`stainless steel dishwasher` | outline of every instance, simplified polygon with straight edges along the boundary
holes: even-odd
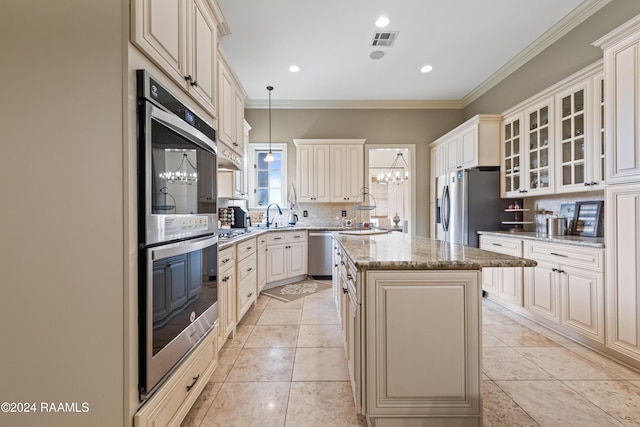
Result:
[[[308,274],[317,279],[331,279],[332,275],[332,237],[331,232],[309,232],[308,257]]]

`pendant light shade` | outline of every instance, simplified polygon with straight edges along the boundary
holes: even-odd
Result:
[[[264,159],[265,162],[271,162],[275,160],[275,158],[272,152],[271,145],[271,91],[274,89],[273,86],[269,86],[265,87],[267,88],[269,95],[269,105],[268,109],[269,115],[269,150],[267,154]]]

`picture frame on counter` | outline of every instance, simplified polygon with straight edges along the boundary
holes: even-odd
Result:
[[[603,216],[603,201],[584,201],[575,203],[575,211],[571,230],[571,234],[575,235],[591,237],[597,237],[602,236]]]

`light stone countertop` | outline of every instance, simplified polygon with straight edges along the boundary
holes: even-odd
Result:
[[[219,250],[225,249],[235,244],[242,242],[269,232],[283,232],[300,230],[315,231],[340,231],[345,229],[341,227],[329,226],[294,226],[292,227],[287,226],[283,227],[272,227],[268,228],[264,227],[250,227],[248,233],[239,235],[229,239],[219,239]]]
[[[604,237],[588,237],[572,235],[551,236],[545,235],[539,235],[535,232],[520,232],[498,231],[478,231],[478,234],[492,235],[497,236],[529,240],[534,240],[544,242],[559,243],[587,247],[597,248],[601,249],[604,248]]]
[[[410,269],[425,270],[479,270],[485,267],[532,267],[538,265],[534,260],[509,256],[465,246],[452,244],[436,240],[399,233],[376,234],[358,236],[334,233],[337,240],[346,251],[358,270],[378,269],[393,270],[406,270]]]

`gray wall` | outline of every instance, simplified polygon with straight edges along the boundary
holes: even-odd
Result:
[[[430,155],[428,144],[462,122],[463,118],[463,110],[384,110],[378,109],[354,110],[310,109],[298,110],[274,109],[272,113],[272,142],[288,142],[288,176],[290,181],[295,180],[296,167],[294,139],[366,139],[366,144],[416,144],[416,217],[416,235],[427,236],[429,232],[429,175]],[[250,134],[250,142],[268,142],[268,109],[246,109],[245,117],[252,127]]]

